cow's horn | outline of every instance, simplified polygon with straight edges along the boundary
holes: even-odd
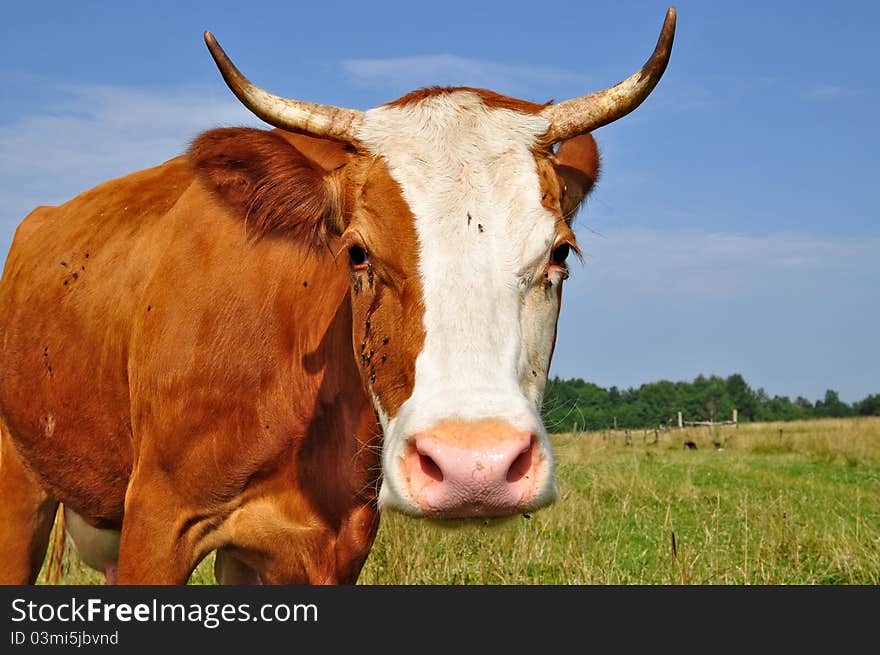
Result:
[[[355,141],[356,133],[363,120],[363,112],[334,106],[288,99],[269,93],[250,82],[234,65],[211,33],[206,31],[204,37],[207,46],[229,88],[247,108],[260,118],[273,126],[288,130],[349,143]]]
[[[676,19],[676,11],[671,6],[667,12],[663,26],[654,52],[642,68],[630,77],[610,88],[548,106],[543,112],[550,121],[551,125],[548,132],[548,139],[552,142],[557,142],[595,129],[621,118],[635,109],[646,99],[661,78],[668,64],[674,38]]]

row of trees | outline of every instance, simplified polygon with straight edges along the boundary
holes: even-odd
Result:
[[[551,432],[562,432],[574,429],[587,430],[607,429],[616,425],[621,428],[645,428],[676,424],[677,412],[681,411],[686,420],[729,420],[735,407],[738,411],[738,421],[782,421],[814,418],[880,415],[880,394],[871,395],[851,405],[842,401],[836,391],[828,389],[823,399],[814,403],[800,396],[793,400],[786,396],[770,396],[761,388],[753,390],[739,373],[726,378],[697,376],[692,382],[672,382],[663,380],[623,390],[613,386],[606,389],[580,379],[561,380],[557,377],[548,381],[543,410],[545,423]]]

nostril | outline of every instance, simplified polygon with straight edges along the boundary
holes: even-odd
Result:
[[[532,465],[533,451],[533,445],[531,442],[517,457],[512,463],[507,473],[506,477],[507,483],[514,483],[526,477]]]
[[[438,482],[442,482],[445,478],[441,469],[431,457],[423,453],[419,453],[419,462],[421,469],[424,474]]]

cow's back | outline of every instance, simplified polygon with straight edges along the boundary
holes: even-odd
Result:
[[[140,297],[172,237],[167,225],[169,211],[192,182],[191,171],[183,158],[176,158],[162,165],[102,184],[57,207],[40,207],[30,214],[18,228],[0,284],[0,413],[25,461],[36,471],[49,493],[99,522],[121,518],[123,498],[131,466],[131,428],[128,381],[129,340]]]

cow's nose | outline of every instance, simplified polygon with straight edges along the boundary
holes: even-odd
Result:
[[[416,434],[410,438],[403,464],[404,474],[412,499],[424,514],[440,518],[505,516],[520,512],[531,498],[537,485],[538,441],[531,431],[519,431],[502,421],[483,421],[474,423],[446,422],[428,431]]]

